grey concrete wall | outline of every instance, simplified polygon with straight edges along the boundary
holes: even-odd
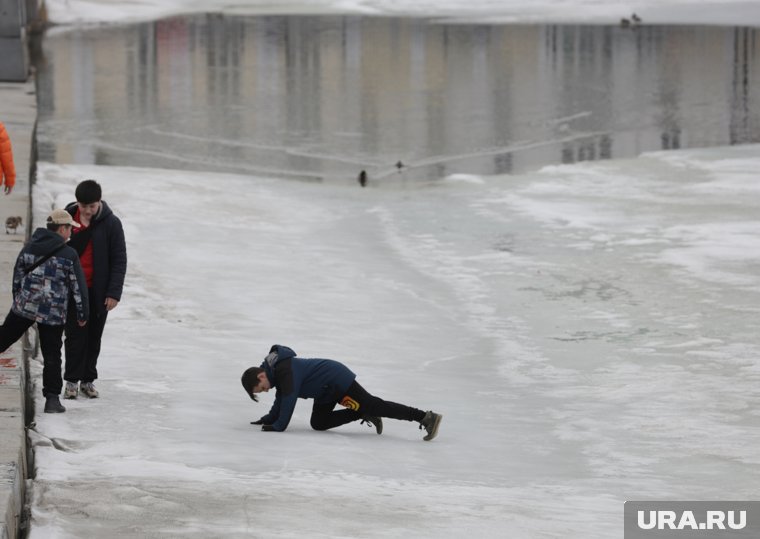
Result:
[[[25,19],[22,20],[23,25],[27,27],[35,22],[38,18],[40,14],[40,2],[37,0],[22,0],[25,5]]]
[[[0,194],[0,317],[4,318],[11,305],[11,293],[12,273],[16,258],[28,234],[31,213],[30,180],[30,168],[32,164],[32,146],[37,113],[33,82],[19,83],[0,83],[0,119],[5,125],[12,142],[17,178],[13,192],[9,195]],[[27,371],[21,341],[0,355],[0,516],[0,539],[16,539],[23,519],[26,481],[29,473],[27,457],[26,426],[32,412],[27,405],[28,389]],[[24,224],[14,233],[5,234],[5,219],[11,216],[21,216]]]
[[[22,33],[22,29],[26,26],[26,4],[25,0],[0,0],[0,37],[21,37]]]
[[[0,37],[0,81],[21,82],[26,81],[28,77],[29,67],[28,47],[26,37],[20,38],[14,38]]]
[[[22,82],[28,79],[29,64],[27,46],[27,27],[29,23],[27,12],[27,0],[0,0],[0,81],[13,81]]]

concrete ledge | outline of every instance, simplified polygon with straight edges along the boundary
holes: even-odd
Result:
[[[24,525],[26,484],[29,473],[27,455],[26,427],[32,416],[32,410],[27,409],[28,370],[21,340],[0,356],[0,514],[3,518],[0,522],[0,539],[17,539]],[[28,234],[30,227],[29,218],[31,214],[31,187],[30,172],[34,164],[33,153],[33,140],[37,117],[36,98],[33,82],[28,81],[21,83],[0,83],[0,118],[5,125],[11,139],[17,176],[13,192],[9,195],[0,194],[0,223],[10,216],[21,216],[24,224],[14,233],[7,234],[0,227],[0,317],[4,318],[11,305],[12,273],[16,258]]]
[[[14,539],[18,536],[24,519],[25,485],[27,474],[25,417],[23,396],[26,376],[22,363],[16,366],[16,357],[21,357],[20,345],[15,345],[11,349],[0,357],[0,432],[2,436],[0,443],[0,507],[4,509],[4,516],[0,533],[0,537]]]
[[[29,59],[27,38],[22,28],[22,35],[19,37],[0,37],[0,59],[0,80],[5,81],[15,81],[22,82],[27,80],[29,75]]]

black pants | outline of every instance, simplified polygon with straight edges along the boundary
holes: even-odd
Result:
[[[62,389],[61,370],[61,354],[62,338],[64,325],[50,325],[37,323],[41,350],[43,357],[43,395],[59,395]],[[4,351],[21,338],[26,331],[34,324],[34,320],[27,319],[17,315],[10,310],[0,330],[0,352]]]
[[[334,402],[320,404],[315,401],[313,406],[311,418],[311,427],[316,430],[327,430],[348,423],[362,419],[365,415],[390,418],[409,421],[421,421],[425,414],[424,411],[401,404],[383,400],[368,393],[361,385],[354,381],[348,389],[345,396],[340,396]],[[340,403],[347,409],[334,410],[335,406]]]
[[[78,323],[75,301],[70,300],[65,329],[65,366],[64,379],[70,382],[92,382],[98,378],[97,367],[97,361],[100,353],[102,336],[107,317],[107,311],[104,310],[103,305],[94,305],[92,290],[89,290],[90,305],[90,319],[84,327],[80,327]]]

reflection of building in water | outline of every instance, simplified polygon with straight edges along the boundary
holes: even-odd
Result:
[[[601,135],[562,143],[561,151],[561,162],[564,164],[570,164],[578,162],[595,160],[600,159],[608,159],[612,157],[611,153],[612,141],[608,134]]]
[[[656,121],[660,131],[660,149],[680,149],[682,115],[680,111],[681,101],[685,92],[681,87],[684,76],[682,72],[683,62],[682,53],[679,49],[679,40],[672,40],[668,34],[658,34],[652,38],[661,42],[660,55],[662,59],[658,64],[657,74],[654,81],[655,85],[654,97],[657,101],[656,114]]]
[[[229,171],[308,178],[342,178],[353,183],[362,168],[374,179],[436,177],[457,172],[484,173],[518,172],[550,164],[636,155],[642,151],[757,141],[758,43],[755,29],[643,27],[632,33],[615,27],[451,25],[414,20],[361,17],[264,17],[242,18],[208,15],[131,26],[72,31],[45,38],[46,65],[39,70],[41,152],[60,162],[88,162]],[[392,165],[401,159],[406,165],[401,175]]]
[[[732,85],[732,99],[730,129],[730,137],[731,143],[754,142],[760,141],[760,131],[758,124],[758,111],[757,100],[753,98],[753,76],[757,78],[757,71],[758,53],[755,33],[755,29],[745,28],[738,28],[733,30],[733,68]]]
[[[670,150],[671,149],[677,149],[681,148],[681,144],[680,140],[681,132],[677,127],[673,127],[668,131],[663,132],[661,135],[661,139],[662,143],[661,145],[662,149]]]
[[[503,154],[499,154],[494,157],[494,174],[507,174],[513,172],[513,157],[511,153],[505,153]]]
[[[751,122],[758,103],[758,67],[756,29],[730,29],[715,27],[696,28],[687,28],[658,34],[657,41],[660,56],[658,84],[654,93],[659,105],[656,109],[662,148],[701,147],[758,141],[757,122]]]

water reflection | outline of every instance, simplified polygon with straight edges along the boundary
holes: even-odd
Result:
[[[758,142],[758,46],[755,29],[708,27],[642,27],[635,30],[616,27],[448,25],[416,19],[323,16],[233,17],[209,15],[171,19],[133,26],[70,31],[47,36],[39,66],[41,158],[55,162],[172,167],[287,176],[319,180],[356,181],[359,170],[366,169],[370,180],[434,178],[457,172],[490,173],[518,172],[548,164],[631,156],[649,150]],[[400,159],[406,165],[400,173],[395,165]]]

